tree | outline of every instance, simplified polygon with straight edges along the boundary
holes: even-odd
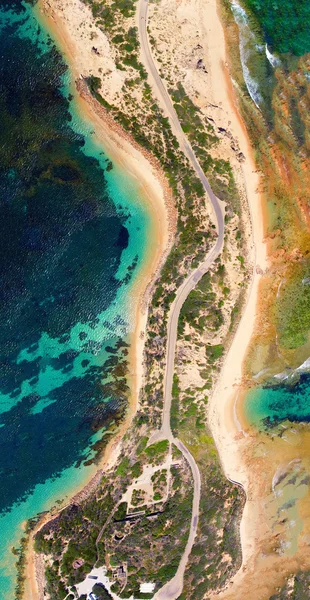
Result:
[[[104,585],[100,583],[97,583],[93,586],[92,591],[96,596],[98,600],[112,600],[112,596],[110,594],[104,586]]]

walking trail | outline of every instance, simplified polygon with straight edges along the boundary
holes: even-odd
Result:
[[[201,181],[214,213],[217,224],[217,241],[204,260],[195,270],[191,271],[178,290],[169,314],[166,356],[166,368],[164,381],[163,400],[164,404],[162,425],[161,429],[153,434],[149,443],[153,443],[162,439],[166,439],[175,444],[182,453],[191,468],[194,483],[192,513],[189,537],[175,576],[155,594],[154,600],[175,600],[181,595],[183,588],[184,573],[196,534],[199,516],[199,508],[201,489],[201,483],[199,470],[194,458],[181,440],[173,437],[170,424],[170,417],[175,354],[178,321],[181,308],[189,294],[195,287],[203,275],[207,272],[222,250],[224,235],[224,219],[219,200],[214,194],[189,142],[183,131],[167,90],[158,72],[151,53],[147,32],[147,22],[148,0],[140,0],[138,9],[139,31],[142,59],[147,70],[155,93],[163,110],[168,117],[174,134],[179,142],[181,149],[190,162],[196,173]]]

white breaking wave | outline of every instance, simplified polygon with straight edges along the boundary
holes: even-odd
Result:
[[[275,56],[269,51],[267,43],[266,42],[265,48],[266,56],[269,62],[273,68],[275,68],[281,65],[281,62],[279,58]]]
[[[238,25],[243,24],[248,25],[248,19],[246,11],[235,1],[237,0],[232,0],[232,8],[234,15],[236,21]]]
[[[249,26],[247,14],[243,8],[234,0],[232,0],[231,6],[235,21],[239,28],[239,48],[243,75],[249,94],[257,108],[261,108],[259,106],[262,100],[259,90],[259,85],[250,73],[247,63],[251,50],[255,47],[255,38]]]
[[[309,370],[310,368],[310,357],[303,362],[296,370],[296,372],[305,371]]]
[[[285,380],[289,378],[292,379],[297,372],[297,374],[302,373],[306,373],[310,371],[310,357],[304,361],[300,366],[295,369],[284,370],[284,371],[275,375],[274,374],[274,378],[281,380]]]

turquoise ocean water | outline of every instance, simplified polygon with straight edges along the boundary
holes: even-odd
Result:
[[[16,582],[15,558],[11,551],[12,546],[18,546],[25,520],[51,507],[56,501],[70,496],[95,470],[94,464],[85,467],[84,462],[95,456],[94,444],[122,416],[127,405],[127,396],[115,388],[113,369],[126,355],[126,340],[133,327],[133,311],[130,288],[146,258],[150,218],[139,193],[138,183],[110,161],[103,148],[94,141],[92,125],[80,117],[72,90],[70,74],[48,35],[38,22],[31,6],[18,0],[0,0],[1,73],[0,86],[0,215],[0,457],[0,597],[4,600],[12,598]]]
[[[310,422],[310,377],[309,373],[302,373],[297,381],[293,382],[286,382],[278,383],[274,381],[263,386],[254,388],[248,392],[244,405],[245,416],[248,422],[260,429],[268,429],[273,427],[284,421],[299,422]]]

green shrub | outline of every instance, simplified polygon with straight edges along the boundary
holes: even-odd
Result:
[[[116,474],[121,477],[125,477],[128,475],[128,471],[130,466],[130,462],[128,457],[124,457],[118,467],[116,471]]]

